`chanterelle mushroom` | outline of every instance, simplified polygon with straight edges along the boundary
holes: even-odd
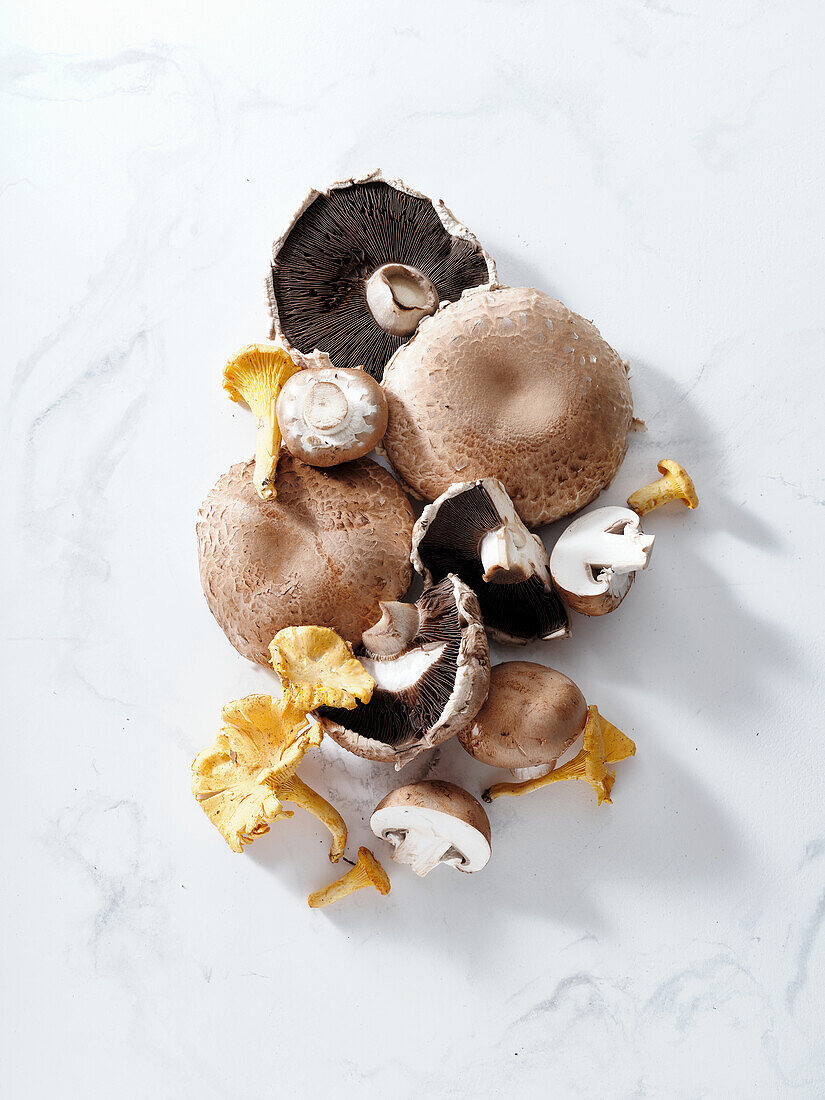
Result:
[[[371,700],[350,711],[322,706],[316,712],[326,730],[338,743],[357,755],[395,764],[397,770],[417,755],[436,746],[472,722],[488,691],[490,657],[475,595],[457,577],[451,576],[424,592],[414,605],[381,602],[382,616],[378,623],[364,633],[360,662],[376,683]]]
[[[455,484],[423,511],[413,530],[412,563],[428,584],[438,582],[449,573],[455,573],[476,593],[487,633],[495,641],[519,645],[534,640],[569,636],[567,613],[553,586],[546,549],[539,538],[529,532],[519,518],[501,482],[490,477],[478,481]]]
[[[229,361],[224,369],[223,384],[233,401],[244,401],[257,419],[255,471],[253,481],[258,494],[265,500],[277,495],[274,485],[281,440],[281,436],[276,415],[276,404],[281,388],[286,380],[301,369],[283,348],[275,346],[253,344],[244,348]]]
[[[344,852],[347,835],[346,825],[336,810],[297,776],[296,771],[307,749],[320,744],[323,734],[317,722],[308,718],[304,710],[285,700],[265,695],[251,695],[223,707],[222,716],[225,724],[211,747],[198,755],[192,766],[192,791],[206,813],[234,852],[241,852],[243,847],[269,831],[270,822],[294,815],[282,806],[283,801],[296,803],[318,818],[331,832],[333,839],[329,855],[331,862],[337,862]]]
[[[495,281],[495,264],[465,226],[458,222],[440,200],[437,204],[398,181],[386,181],[377,173],[336,183],[325,191],[311,191],[286,232],[274,245],[272,266],[267,286],[273,320],[273,332],[295,349],[308,354],[316,348],[328,354],[337,368],[362,367],[380,381],[386,361],[409,337],[422,317],[434,312],[440,301],[457,299],[466,288]]]
[[[285,452],[276,473],[277,499],[262,501],[252,485],[252,463],[234,465],[219,479],[199,511],[197,529],[201,579],[208,606],[231,642],[242,655],[268,667],[270,641],[282,627],[311,624],[330,627],[351,643],[359,643],[362,631],[375,620],[379,599],[396,600],[408,588],[412,572],[409,560],[413,517],[409,502],[390,474],[367,457],[324,471],[302,464]]]
[[[478,871],[488,863],[491,852],[491,837],[489,820],[482,806],[466,791],[452,783],[441,781],[423,781],[405,786],[391,792],[377,806],[370,819],[370,827],[375,835],[389,842],[394,848],[392,860],[407,865],[419,876],[424,876],[439,864],[445,864],[467,873]]]
[[[316,352],[315,365],[302,370],[291,377],[282,388],[276,407],[278,421],[285,445],[292,455],[301,461],[317,467],[328,467],[366,455],[377,445],[384,433],[387,423],[387,406],[384,394],[376,380],[360,369],[334,368],[326,355]]]
[[[685,469],[676,460],[664,459],[657,464],[662,477],[632,494],[627,501],[628,505],[641,517],[656,508],[675,500],[681,500],[688,509],[698,508],[698,497],[692,479]]]
[[[606,764],[623,760],[634,755],[636,750],[634,742],[601,716],[596,706],[590,706],[584,731],[582,748],[576,757],[547,774],[519,783],[505,783],[494,785],[482,795],[484,801],[489,802],[502,795],[513,795],[517,796],[537,790],[551,783],[572,779],[582,780],[590,784],[597,795],[599,804],[612,801],[611,793],[615,778],[614,774],[607,771]]]
[[[654,536],[643,533],[638,515],[629,509],[611,506],[597,509],[579,517],[568,526],[556,542],[550,557],[550,571],[557,590],[567,605],[577,612],[590,616],[600,616],[613,611],[626,596],[633,582],[636,570],[643,570],[647,567],[654,543]]]
[[[360,847],[358,853],[358,859],[356,864],[340,878],[326,887],[309,895],[308,904],[310,908],[318,908],[328,906],[361,889],[373,887],[383,896],[387,895],[391,888],[389,879],[384,869],[368,848]]]
[[[493,666],[487,699],[470,727],[459,734],[458,738],[464,749],[477,760],[490,766],[509,769],[517,780],[533,778],[552,771],[558,758],[570,747],[583,730],[587,717],[587,703],[575,683],[562,673],[532,662],[512,661]]]
[[[626,366],[591,323],[540,291],[528,288],[495,287],[467,291],[458,302],[441,307],[435,315],[424,319],[409,342],[397,351],[387,366],[383,383],[389,406],[389,421],[382,445],[390,462],[414,496],[433,501],[459,476],[466,481],[490,477],[501,480],[523,522],[534,528],[583,508],[612,480],[624,456],[633,415]]]
[[[285,628],[277,633],[270,646],[272,666],[281,679],[284,696],[307,712],[323,705],[352,709],[360,702],[369,702],[374,688],[374,681],[353,654],[352,646],[329,628],[310,626]]]

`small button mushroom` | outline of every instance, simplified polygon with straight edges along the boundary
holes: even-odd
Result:
[[[579,688],[563,673],[532,662],[514,661],[496,665],[492,667],[489,693],[471,728],[458,734],[459,741],[469,754],[484,764],[510,770],[516,779],[523,780],[551,772],[557,760],[573,743],[583,730],[587,716],[587,705]]]
[[[489,820],[482,806],[466,791],[454,784],[442,781],[421,781],[394,790],[381,801],[370,818],[370,827],[375,835],[393,845],[393,861],[407,865],[418,875],[423,877],[439,864],[445,864],[467,873],[478,871],[488,863],[491,852],[491,837]]]
[[[381,439],[387,427],[387,405],[385,396],[378,383],[361,369],[335,369],[326,355],[317,353],[313,358],[318,365],[309,367],[292,376],[279,393],[276,409],[278,422],[285,446],[293,456],[302,462],[317,467],[328,467],[353,460],[369,453]]]
[[[631,510],[619,507],[606,507],[594,510],[574,520],[560,536],[550,556],[550,570],[555,585],[565,603],[574,610],[587,616],[601,616],[616,609],[630,590],[636,571],[647,568],[655,537],[643,533],[638,515]]]
[[[626,759],[635,755],[636,747],[634,742],[601,716],[595,706],[590,705],[584,730],[582,748],[573,759],[545,775],[530,779],[521,783],[503,783],[492,786],[482,796],[485,803],[503,795],[519,796],[539,789],[551,783],[573,779],[581,780],[590,784],[597,795],[599,804],[612,802],[611,794],[615,778],[614,774],[607,771],[606,765]]]
[[[698,505],[698,497],[692,480],[685,469],[673,459],[663,459],[656,465],[663,476],[658,480],[633,493],[627,500],[627,504],[640,516],[674,500],[681,500],[688,509],[695,509]]]
[[[373,887],[382,895],[387,895],[391,888],[389,878],[381,865],[368,848],[360,847],[356,865],[343,876],[326,887],[309,895],[308,904],[310,908],[318,908],[328,906],[361,889]]]

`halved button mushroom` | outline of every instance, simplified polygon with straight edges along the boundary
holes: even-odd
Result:
[[[478,871],[488,863],[491,852],[491,836],[489,820],[481,804],[466,791],[452,783],[440,781],[422,781],[394,790],[381,801],[370,818],[370,827],[375,835],[393,845],[392,861],[408,865],[418,876],[424,876],[439,864],[445,864],[467,873]]]
[[[468,288],[496,281],[495,264],[468,229],[457,221],[441,201],[436,203],[398,181],[386,181],[377,173],[336,183],[323,192],[311,191],[286,233],[275,244],[268,288],[274,333],[298,351],[308,354],[317,349],[328,354],[337,368],[362,367],[379,381],[390,356],[410,337],[422,317],[434,313],[440,301],[454,301]]]
[[[282,388],[276,406],[277,418],[284,444],[291,454],[302,462],[318,467],[328,467],[352,460],[369,453],[381,439],[387,427],[387,406],[385,396],[375,379],[360,369],[334,368],[326,355],[317,352],[312,359],[315,364],[293,375]]]
[[[382,619],[363,634],[361,664],[376,684],[370,701],[351,710],[322,706],[316,714],[329,735],[345,748],[359,756],[395,764],[397,770],[422,752],[431,749],[470,724],[485,699],[489,683],[489,653],[476,597],[457,577],[448,576],[439,584],[426,590],[414,605],[381,602]]]
[[[562,673],[533,662],[513,661],[492,666],[489,694],[471,727],[459,734],[459,741],[469,754],[484,764],[510,770],[517,780],[529,779],[552,772],[558,759],[573,743],[583,730],[587,717],[587,706],[584,696],[574,682]]]
[[[493,640],[507,644],[523,644],[533,640],[569,636],[567,612],[553,586],[547,552],[539,537],[530,533],[520,519],[501,482],[490,477],[477,481],[454,484],[440,497],[425,509],[414,527],[412,563],[428,584],[438,582],[449,573],[455,573],[476,593],[487,633]]]
[[[568,606],[579,613],[590,616],[604,615],[618,607],[630,589],[637,570],[646,570],[653,547],[654,536],[643,533],[638,515],[629,509],[620,507],[605,507],[590,512],[574,520],[560,536],[550,556],[550,570],[557,589]]]
[[[498,287],[471,290],[422,321],[413,336],[388,362],[383,383],[389,406],[389,424],[382,445],[392,466],[414,497],[432,501],[460,476],[466,480],[491,477],[501,480],[524,523],[533,528],[580,510],[611,482],[625,454],[633,413],[626,367],[619,355],[607,344],[593,324],[537,289]]]

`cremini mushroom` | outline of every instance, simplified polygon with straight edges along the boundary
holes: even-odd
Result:
[[[636,747],[634,742],[601,716],[595,706],[590,706],[584,731],[582,749],[573,759],[542,776],[519,783],[503,783],[492,786],[482,796],[486,803],[503,795],[519,796],[539,789],[551,783],[572,779],[582,780],[590,784],[597,795],[599,804],[612,801],[611,793],[615,777],[613,773],[607,771],[606,765],[620,761],[635,755]]]
[[[663,475],[660,479],[633,493],[627,500],[628,506],[640,516],[672,501],[681,500],[687,508],[694,509],[699,505],[698,497],[692,480],[685,469],[673,459],[663,459],[657,464],[659,472]]]
[[[323,704],[352,710],[359,702],[370,702],[375,683],[353,654],[352,646],[329,628],[312,626],[284,628],[278,632],[269,647],[273,668],[280,677],[284,696],[296,705],[308,712]]]
[[[316,353],[312,360],[313,364],[293,375],[282,388],[276,407],[278,422],[285,446],[293,456],[305,463],[319,467],[328,467],[366,455],[377,445],[386,430],[387,420],[387,406],[383,391],[375,379],[360,369],[335,368],[324,353]]]
[[[390,843],[393,848],[392,861],[409,866],[417,875],[424,876],[441,863],[468,873],[478,871],[488,863],[491,852],[491,832],[487,814],[477,800],[459,786],[445,781],[421,781],[393,790],[377,806],[370,819],[370,827],[376,836]]]
[[[434,312],[440,301],[457,299],[465,289],[495,281],[495,265],[473,236],[440,201],[436,203],[398,181],[384,180],[379,172],[335,183],[325,191],[312,190],[283,236],[274,244],[271,270],[267,285],[274,333],[289,346],[309,355],[316,348],[329,355],[336,368],[362,367],[379,381],[390,355],[407,340],[422,317]]]
[[[224,725],[212,746],[199,754],[192,765],[192,792],[232,850],[236,852],[268,831],[273,821],[294,816],[293,812],[283,808],[282,801],[295,803],[315,816],[330,830],[333,839],[328,858],[336,863],[344,852],[347,836],[346,826],[338,811],[297,776],[296,771],[307,750],[320,744],[323,734],[317,722],[308,718],[305,711],[284,699],[256,694],[227,704],[222,711]]]
[[[638,514],[626,508],[611,506],[596,509],[577,518],[565,529],[557,541],[550,556],[550,571],[557,590],[568,607],[584,615],[601,616],[616,609],[630,590],[636,571],[646,569],[653,548],[654,536],[643,533]]]
[[[283,348],[271,345],[253,344],[245,347],[226,363],[223,378],[223,385],[233,401],[246,403],[256,418],[257,424],[255,468],[253,482],[258,493],[264,500],[276,496],[275,475],[281,442],[281,436],[276,414],[276,402],[285,381],[301,369]]]
[[[389,878],[381,865],[368,848],[360,847],[358,853],[357,864],[340,878],[324,888],[309,895],[308,904],[310,908],[318,908],[328,906],[357,891],[369,887],[374,887],[380,895],[387,895],[391,888]]]
[[[269,644],[280,628],[310,624],[330,627],[352,644],[360,642],[362,631],[375,620],[379,599],[394,600],[406,592],[412,573],[409,559],[413,518],[409,501],[390,474],[367,457],[324,471],[302,464],[285,452],[276,473],[277,498],[262,501],[253,487],[251,462],[234,465],[219,479],[199,511],[197,530],[202,587],[211,611],[235,648],[245,657],[269,666]]]
[[[498,287],[470,290],[457,302],[442,306],[434,316],[424,319],[408,343],[399,349],[387,366],[383,383],[389,406],[389,423],[381,446],[400,478],[414,496],[431,502],[457,480],[496,478],[502,482],[523,522],[534,528],[583,508],[612,480],[624,456],[633,413],[626,366],[593,325],[538,289]]]
[[[454,484],[434,502],[424,509],[413,530],[412,562],[427,584],[437,583],[449,573],[455,573],[476,593],[487,633],[495,642],[523,644],[531,640],[568,637],[569,625],[565,608],[553,586],[546,549],[539,537],[530,533],[521,521],[500,481],[487,477],[481,480]]]
[[[557,759],[572,745],[584,728],[587,717],[587,703],[575,683],[562,673],[533,662],[511,661],[493,666],[487,699],[470,727],[459,733],[458,739],[465,750],[481,763],[510,770],[518,781],[546,774],[554,769]]]
[[[381,619],[364,634],[359,660],[376,684],[370,701],[350,710],[322,706],[316,712],[327,733],[341,745],[358,756],[394,764],[397,770],[420,753],[432,748],[471,723],[487,694],[489,679],[489,653],[476,597],[457,577],[448,576],[439,584],[424,591],[415,605],[381,602]]]

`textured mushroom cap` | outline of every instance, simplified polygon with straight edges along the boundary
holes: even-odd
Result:
[[[499,287],[473,289],[422,322],[413,337],[387,364],[383,384],[389,406],[389,421],[382,448],[412,495],[432,501],[454,482],[494,477],[503,483],[525,524],[536,527],[585,507],[612,480],[625,454],[632,417],[632,399],[625,365],[590,322],[567,309],[563,304],[535,289]]]
[[[410,807],[435,810],[466,821],[471,827],[479,831],[490,844],[491,832],[488,816],[480,803],[464,789],[452,783],[438,780],[427,780],[407,785],[392,791],[376,806],[374,813],[387,808]]]
[[[331,356],[335,366],[350,368],[361,367],[380,380],[386,362],[408,337],[392,335],[381,328],[370,313],[365,292],[366,281],[379,268],[388,263],[408,264],[430,279],[440,301],[457,299],[466,288],[496,281],[495,264],[468,229],[458,221],[441,201],[435,203],[397,180],[385,181],[379,172],[333,184],[325,191],[312,190],[283,236],[273,245],[273,259],[267,289],[273,320],[272,334],[300,352],[311,353],[315,347]]]
[[[269,643],[282,627],[310,624],[330,627],[353,644],[359,643],[362,631],[376,619],[378,599],[393,600],[404,594],[411,580],[410,552],[413,517],[409,502],[388,471],[366,458],[324,471],[303,465],[284,452],[276,474],[277,498],[262,501],[252,483],[253,462],[236,464],[220,477],[199,511],[197,526],[201,581],[208,605],[233,646],[243,655],[263,665],[269,665]]]
[[[491,766],[512,769],[528,768],[555,762],[581,733],[587,718],[587,705],[579,688],[564,674],[536,663],[516,661],[499,664],[492,668],[489,693],[471,728],[457,734],[462,746],[476,759]]]

